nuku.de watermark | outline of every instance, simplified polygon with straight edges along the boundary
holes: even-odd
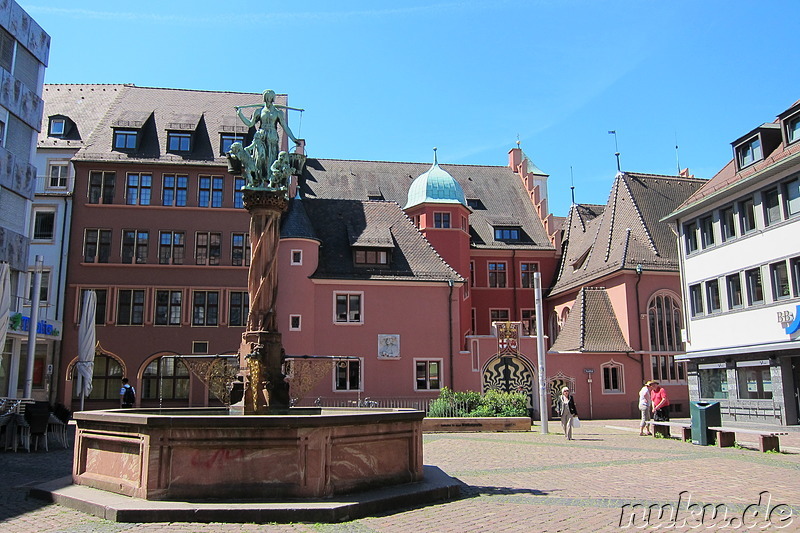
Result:
[[[640,503],[626,504],[622,506],[618,525],[622,529],[657,529],[690,528],[744,530],[782,529],[791,525],[795,518],[793,509],[787,504],[772,504],[772,497],[768,491],[761,491],[758,496],[758,502],[745,506],[741,511],[739,506],[733,509],[726,504],[700,503],[692,503],[692,497],[689,491],[681,491],[676,503],[658,503],[648,504]]]

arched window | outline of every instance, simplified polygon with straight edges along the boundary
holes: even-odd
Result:
[[[603,394],[619,394],[624,393],[624,378],[623,365],[612,360],[602,364],[601,369],[603,388]]]
[[[679,300],[668,293],[658,293],[652,297],[648,306],[648,318],[650,337],[650,350],[656,352],[677,352],[685,350],[680,338],[680,332],[682,325],[682,314]]]
[[[563,328],[566,323],[569,316],[571,310],[569,307],[565,307],[562,311],[561,315],[560,328]]]
[[[92,383],[92,390],[87,399],[94,400],[119,400],[119,394],[121,386],[121,380],[123,376],[123,366],[115,359],[105,354],[97,353],[94,360]],[[77,364],[73,364],[72,371],[72,379],[75,386],[73,389],[73,399],[79,399],[79,392],[77,388],[78,381],[77,376]]]
[[[550,315],[549,325],[550,337],[550,343],[551,347],[556,340],[560,331],[559,316],[557,312],[554,309]]]
[[[147,365],[142,376],[141,390],[141,399],[146,400],[183,400],[189,398],[189,371],[185,364],[176,356],[163,356],[155,359]]]

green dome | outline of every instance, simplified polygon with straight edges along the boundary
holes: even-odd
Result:
[[[438,165],[435,148],[434,150],[434,162],[430,169],[415,179],[410,186],[405,209],[425,203],[459,203],[466,206],[465,196],[462,187],[452,176]]]

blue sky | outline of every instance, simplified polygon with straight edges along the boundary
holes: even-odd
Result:
[[[731,158],[730,142],[800,100],[800,58],[792,37],[800,12],[798,0],[741,1],[737,0],[670,1],[576,0],[352,1],[306,0],[302,2],[169,0],[122,3],[103,1],[17,0],[52,37],[46,83],[132,83],[136,85],[211,90],[258,92],[268,88],[289,95],[290,105],[305,108],[303,115],[292,111],[289,121],[295,134],[306,139],[311,157],[399,161],[430,161],[436,145],[440,163],[504,165],[519,136],[523,150],[548,174],[551,210],[557,215],[567,214],[572,172],[578,203],[605,203],[616,168],[612,130],[616,130],[623,170],[653,173],[676,173],[676,138],[680,165],[699,177],[709,178]]]

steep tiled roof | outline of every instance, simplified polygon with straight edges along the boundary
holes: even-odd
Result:
[[[684,177],[631,173],[617,173],[606,206],[573,205],[564,226],[563,246],[564,250],[557,280],[551,292],[550,296],[573,289],[615,271],[625,269],[635,269],[640,263],[645,270],[678,270],[677,239],[666,223],[659,220],[704,184],[705,180]]]
[[[568,317],[550,352],[630,352],[634,351],[625,340],[612,306],[609,296],[604,288],[594,287],[583,287],[579,292]]]
[[[263,103],[262,94],[142,87],[124,85],[119,88],[119,95],[110,105],[94,131],[76,155],[76,159],[101,161],[152,162],[165,162],[179,164],[213,163],[222,165],[226,163],[225,157],[220,154],[220,132],[246,132],[246,128],[236,115],[234,106]],[[142,122],[142,140],[136,152],[131,154],[112,150],[113,128],[124,124],[133,127]],[[192,152],[187,154],[175,154],[167,152],[167,130],[186,132],[187,128],[195,132]],[[277,95],[276,103],[286,105],[286,95]]]
[[[303,199],[302,204],[314,229],[314,233],[321,241],[319,263],[313,278],[409,281],[464,281],[461,277],[444,262],[395,202],[334,199]],[[358,266],[354,264],[351,242],[358,246],[369,246],[376,235],[379,241],[373,247],[386,249],[388,244],[383,237],[388,236],[392,239],[391,262],[385,268]]]
[[[83,146],[97,126],[124,89],[126,85],[116,84],[44,84],[42,96],[44,102],[43,125],[38,135],[37,148],[63,148],[76,150]],[[55,115],[63,115],[73,122],[74,126],[65,135],[58,137],[48,135],[48,118]]]
[[[295,238],[319,240],[315,232],[304,206],[304,202],[299,198],[295,198],[290,203],[289,208],[285,214],[281,217],[281,222],[280,235],[281,239],[288,238]]]
[[[765,154],[763,159],[738,171],[736,161],[732,159],[700,189],[685,200],[669,217],[703,202],[721,192],[740,183],[748,180],[777,164],[784,162],[789,158],[796,160],[800,157],[800,141],[787,145],[780,143],[770,154]],[[785,112],[779,116],[782,116],[800,106],[800,99]],[[774,123],[766,124],[761,126],[762,128],[773,127],[780,127],[777,119]]]
[[[456,179],[461,186],[467,200],[478,199],[485,209],[474,209],[470,217],[472,233],[472,246],[478,248],[508,248],[553,250],[552,245],[519,177],[507,167],[467,165],[439,165]],[[411,182],[430,168],[430,164],[418,163],[367,161],[353,161],[309,158],[301,183],[302,193],[306,198],[334,198],[367,200],[370,196],[378,196],[405,206]],[[494,225],[519,225],[530,240],[516,244],[494,240]]]

